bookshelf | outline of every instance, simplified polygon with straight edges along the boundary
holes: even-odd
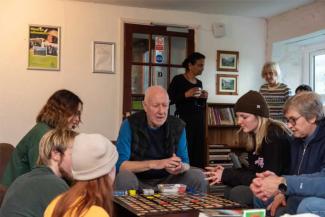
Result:
[[[228,167],[232,167],[232,163],[229,154],[234,149],[242,148],[239,141],[242,135],[237,133],[239,127],[236,122],[236,119],[234,109],[234,104],[222,103],[208,103],[206,109],[206,157],[206,165],[210,166],[214,166],[218,164],[222,165],[226,168]]]
[[[237,125],[236,118],[234,110],[234,104],[222,103],[208,103],[206,107],[206,130],[205,128],[206,136],[206,166],[212,166],[221,165],[225,168],[229,168],[233,167],[233,163],[231,160],[229,153],[232,152],[237,152],[237,150],[241,148],[240,144],[240,140],[241,134],[238,134],[239,126]],[[226,186],[222,184],[218,184],[210,187],[209,191],[214,193],[218,195],[223,195]]]

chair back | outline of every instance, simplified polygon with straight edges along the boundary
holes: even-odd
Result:
[[[13,150],[14,152],[15,147],[10,144],[6,143],[0,143],[0,179],[1,179],[7,164],[11,157]],[[5,187],[0,185],[0,207],[2,202],[2,201],[4,197],[6,190],[6,188]]]
[[[0,143],[0,179],[2,176],[4,171],[7,164],[11,157],[11,155],[15,147],[10,144],[6,143]]]

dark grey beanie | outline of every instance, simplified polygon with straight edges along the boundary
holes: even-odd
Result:
[[[243,112],[253,114],[255,115],[264,117],[269,118],[269,110],[266,102],[264,98],[260,93],[256,91],[251,90],[248,92],[240,97],[236,103],[234,108],[235,112]]]

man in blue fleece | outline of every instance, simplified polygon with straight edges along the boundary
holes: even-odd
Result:
[[[284,106],[284,113],[287,120],[287,125],[292,132],[294,138],[293,139],[291,147],[291,154],[290,173],[285,176],[276,178],[269,172],[263,173],[258,175],[258,178],[254,179],[250,189],[260,198],[263,197],[263,189],[268,183],[272,185],[274,181],[278,182],[282,180],[290,179],[290,187],[295,186],[300,188],[301,183],[300,179],[306,176],[311,177],[318,177],[321,171],[325,169],[325,123],[323,106],[319,95],[313,92],[303,92],[294,96],[287,101]],[[309,187],[302,184],[304,186],[301,187],[302,193],[297,190],[298,193],[287,193],[287,192],[274,195],[274,200],[270,199],[266,203],[271,212],[271,216],[279,216],[285,213],[296,214],[300,203],[306,196],[313,196],[302,191]],[[255,206],[260,207],[260,202],[255,204]],[[283,183],[280,187],[286,187]],[[264,180],[264,176],[268,177]],[[270,200],[273,203],[269,204]],[[259,185],[263,186],[262,189]]]
[[[304,197],[304,198],[300,203],[297,209],[297,213],[313,213],[318,215],[322,217],[325,217],[325,190],[324,186],[325,180],[325,168],[320,172],[311,174],[295,175],[284,176],[280,177],[268,171],[261,174],[258,174],[258,178],[255,179],[251,185],[252,190],[257,197],[265,201],[275,195],[282,193],[289,196],[292,195]]]
[[[151,86],[146,90],[143,104],[144,110],[130,116],[122,123],[117,141],[117,149],[119,154],[119,158],[116,166],[118,173],[115,182],[115,190],[123,190],[145,188],[155,188],[157,184],[173,183],[186,184],[188,188],[198,192],[207,192],[207,182],[205,181],[203,172],[199,169],[190,169],[187,147],[185,128],[185,123],[181,120],[172,116],[168,116],[169,98],[165,89],[159,86]]]

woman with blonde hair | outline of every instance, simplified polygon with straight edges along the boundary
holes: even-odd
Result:
[[[278,120],[283,120],[283,113],[282,109],[284,104],[289,97],[291,93],[291,92],[290,88],[285,84],[279,82],[279,79],[281,72],[280,68],[278,63],[274,62],[266,62],[263,67],[262,70],[261,75],[263,79],[267,82],[260,87],[260,92],[265,99],[267,104],[268,104],[270,115],[271,118]]]
[[[76,183],[72,186],[70,190],[53,200],[49,205],[44,213],[44,217],[108,217],[113,215],[112,202],[112,184],[115,178],[115,165],[118,158],[118,154],[115,147],[108,139],[101,135],[97,134],[80,134],[75,139],[72,151],[72,173]]]
[[[229,195],[224,195],[232,200],[249,205],[253,205],[253,195],[249,188],[249,186],[256,173],[268,170],[280,175],[284,174],[288,171],[290,158],[289,148],[289,131],[284,123],[269,118],[269,111],[265,101],[261,94],[255,91],[249,91],[236,102],[234,109],[236,113],[238,125],[240,126],[240,130],[245,134],[246,141],[244,141],[248,154],[248,168],[241,168],[237,169],[231,168],[223,168],[222,166],[212,167],[206,167],[207,171],[206,174],[211,184],[222,183],[230,187]]]
[[[17,177],[30,171],[35,166],[38,155],[38,151],[39,143],[43,135],[50,130],[55,128],[60,129],[73,129],[77,127],[81,120],[81,112],[83,103],[79,97],[69,90],[62,89],[55,92],[48,100],[39,113],[36,119],[36,124],[21,140],[12,154],[11,158],[7,165],[1,181],[1,184],[7,188]]]

